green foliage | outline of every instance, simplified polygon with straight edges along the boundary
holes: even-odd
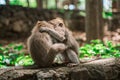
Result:
[[[113,17],[113,13],[111,12],[106,12],[104,10],[102,14],[104,19],[112,18]]]
[[[24,47],[22,44],[10,44],[6,46],[0,46],[0,67],[13,66],[24,65],[22,66],[31,65],[33,64],[33,62],[30,56],[28,55],[24,55],[26,54],[22,51]]]
[[[0,45],[0,69],[1,67],[14,66],[18,66],[20,65],[25,66],[32,65],[34,63],[31,57],[30,56],[30,55],[24,53],[24,46],[21,44],[7,44],[9,45],[5,46]],[[81,53],[79,57],[82,58],[86,58],[86,56],[89,60],[89,58],[98,57],[98,56],[102,58],[116,57],[120,57],[120,44],[118,45],[113,45],[112,42],[108,41],[104,43],[102,41],[98,40],[93,40],[92,39],[91,44],[86,44],[83,46],[79,48],[79,52]]]
[[[28,5],[27,0],[10,0],[10,5],[20,5],[24,7],[28,7]],[[36,8],[37,7],[36,0],[29,0],[29,7]]]
[[[114,46],[111,41],[108,41],[104,43],[102,41],[98,40],[93,40],[92,39],[91,44],[87,44],[81,47],[80,47],[79,51],[81,54],[80,53],[80,58],[89,57],[98,57],[98,56],[102,58],[115,57],[120,57],[120,49],[117,49],[117,47],[120,48],[120,45],[118,45]]]

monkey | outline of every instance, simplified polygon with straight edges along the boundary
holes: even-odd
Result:
[[[79,46],[77,42],[73,36],[71,32],[68,28],[65,27],[64,21],[60,18],[55,18],[57,19],[54,19],[47,22],[51,24],[54,26],[55,31],[60,32],[62,31],[63,33],[61,34],[64,34],[66,39],[66,41],[65,39],[63,43],[69,48],[65,50],[62,55],[64,57],[64,61],[69,63],[71,64],[67,64],[71,66],[72,65],[78,65],[79,63],[78,55],[79,51],[78,53]],[[40,30],[44,32],[46,32],[52,36],[55,37],[51,34],[49,33],[52,33],[48,31],[50,31],[50,27],[41,27]]]
[[[67,46],[68,47],[70,48],[66,50],[67,55],[69,59],[70,62],[71,60],[71,62],[76,64],[77,66],[79,64],[79,60],[78,56],[79,52],[78,53],[79,49],[79,46],[77,42],[73,36],[71,31],[66,27],[62,18],[57,18],[55,19],[54,19],[50,21],[48,21],[56,26],[61,26],[60,25],[61,23],[63,28],[64,26],[65,28],[65,32],[66,36],[65,34],[66,38],[66,41],[64,42]],[[65,55],[64,53],[63,55]],[[59,24],[59,25],[58,25],[58,24]]]
[[[29,37],[27,42],[28,48],[29,51],[32,58],[36,65],[38,65],[40,67],[45,67],[50,66],[52,65],[56,55],[59,53],[63,53],[67,48],[67,46],[63,43],[54,43],[51,37],[52,36],[54,36],[55,39],[60,41],[61,42],[65,40],[64,33],[62,36],[52,28],[54,28],[54,26],[45,21],[38,21],[35,27],[33,28],[31,36]],[[41,27],[44,27],[45,28],[49,26],[50,28],[48,31],[48,33],[41,31]]]
[[[65,51],[67,52],[67,57],[66,54],[61,54],[66,57],[65,58],[66,60],[68,56],[69,61],[73,62],[71,63],[73,64],[68,64],[68,66],[75,66],[79,64],[79,63],[83,63],[92,62],[92,61],[100,59],[101,58],[97,58],[85,61],[81,60],[78,59],[78,55],[80,55],[78,51],[79,51],[79,46],[77,42],[73,36],[71,31],[67,28],[62,18],[60,18],[58,17],[54,19],[49,21],[49,23],[54,24],[52,25],[56,26],[56,31],[61,29],[57,28],[60,27],[64,27],[65,29],[65,36],[66,40],[64,40],[64,42],[67,46],[69,48]]]

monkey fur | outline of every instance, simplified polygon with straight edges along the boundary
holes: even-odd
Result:
[[[63,43],[68,47],[62,54],[62,55],[64,58],[63,62],[64,61],[69,63],[78,64],[79,64],[78,53],[79,46],[77,42],[73,36],[71,32],[65,25],[62,19],[61,18],[58,18],[54,19],[47,22],[51,24],[54,26],[55,31],[60,33],[60,35],[64,35],[65,36],[65,40],[63,40],[63,42],[61,43]],[[50,29],[49,31],[50,27],[41,27],[40,29],[42,30],[40,31],[47,32],[49,35],[50,31],[49,33]],[[54,37],[51,33],[50,35]]]
[[[52,30],[53,26],[54,25],[51,25],[45,21],[38,21],[35,27],[33,28],[31,36],[28,38],[28,42],[27,45],[28,43],[28,48],[31,56],[35,63],[37,65],[41,67],[51,66],[52,65],[56,55],[59,53],[63,53],[67,48],[67,46],[63,43],[53,43],[53,41],[51,37],[48,33],[40,31],[41,26],[42,27],[46,27],[44,28],[49,27],[50,27],[50,30],[47,31],[50,31],[50,35],[52,33],[53,36],[57,39],[61,41],[64,41],[65,38],[60,36],[59,37],[59,33],[58,33],[53,29]],[[57,34],[58,34],[57,36],[56,34]]]

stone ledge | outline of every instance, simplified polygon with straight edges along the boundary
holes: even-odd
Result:
[[[112,58],[108,58],[110,59],[104,59],[96,60],[91,62],[80,64],[79,66],[73,67],[60,67],[48,68],[32,69],[27,69],[15,70],[11,70],[7,72],[2,72],[6,70],[7,69],[1,69],[0,72],[0,80],[119,80],[120,78],[120,59]]]

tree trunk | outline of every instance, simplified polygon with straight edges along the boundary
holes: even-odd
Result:
[[[78,5],[77,7],[78,0],[73,0],[73,3],[75,7],[75,10],[78,10]]]
[[[37,2],[37,8],[39,9],[43,9],[43,0],[39,0],[35,1]]]
[[[9,5],[9,0],[6,0],[6,5]]]
[[[116,1],[117,5],[117,11],[120,12],[120,0],[116,0],[117,2]]]
[[[58,9],[58,0],[55,0],[56,9]]]
[[[92,40],[97,39],[101,39],[102,41],[103,37],[103,20],[102,16],[103,4],[103,0],[86,0],[86,30],[85,28],[86,32],[87,41],[88,43]]]
[[[45,0],[45,6],[47,10],[48,8],[48,0]]]
[[[27,4],[29,8],[30,7],[29,0],[27,0]]]

